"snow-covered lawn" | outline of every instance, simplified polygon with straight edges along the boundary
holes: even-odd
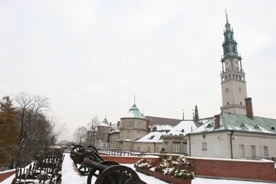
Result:
[[[62,183],[65,184],[86,184],[87,182],[87,176],[81,176],[79,175],[77,170],[74,166],[74,164],[71,158],[69,153],[65,153],[65,156],[62,168]],[[196,178],[192,180],[192,184],[272,184],[270,183],[259,182],[249,181],[228,180],[226,179],[212,179],[202,178],[196,177]],[[144,174],[137,172],[140,178],[144,181],[149,184],[169,184],[153,177],[148,176]],[[14,177],[14,175],[7,179],[2,182],[1,184],[11,184],[12,181]],[[133,164],[122,164],[129,167],[135,170]],[[92,183],[94,183],[96,179],[97,178],[92,178]]]

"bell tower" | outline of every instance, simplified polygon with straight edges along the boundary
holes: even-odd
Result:
[[[226,21],[224,33],[224,41],[222,46],[223,48],[223,56],[221,60],[222,65],[221,78],[222,101],[222,105],[221,110],[225,112],[240,114],[246,114],[245,99],[247,96],[247,91],[246,87],[245,74],[242,67],[242,57],[238,54],[237,43],[234,37],[234,32],[228,20],[228,16],[226,12]]]

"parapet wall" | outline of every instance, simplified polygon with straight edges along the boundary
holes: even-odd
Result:
[[[11,169],[13,170],[9,170],[1,172],[0,173],[0,183],[5,180],[5,179],[9,177],[15,173],[15,169]]]
[[[275,163],[272,161],[247,160],[227,159],[215,159],[203,158],[185,157],[193,162],[194,167],[195,175],[203,177],[221,178],[236,179],[249,180],[262,181],[276,181],[276,176]],[[160,159],[157,157],[128,157],[116,156],[100,155],[105,160],[111,160],[123,164],[133,164],[142,158],[145,158],[153,160],[156,159]]]
[[[211,159],[205,158],[207,159],[199,158],[192,158],[188,157],[189,160],[191,160],[195,167],[195,173],[197,176],[210,177],[232,178],[235,179],[254,180],[263,181],[276,181],[275,163],[272,161],[264,161],[242,160],[235,160],[237,159],[232,160],[215,159]]]

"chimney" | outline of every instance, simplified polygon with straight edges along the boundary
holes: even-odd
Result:
[[[220,127],[220,115],[216,115],[214,116],[215,120],[215,127],[214,128],[216,129]]]
[[[246,114],[248,118],[253,119],[254,119],[253,110],[252,102],[252,98],[248,97],[250,98],[246,98],[245,100],[246,110]]]
[[[117,127],[121,126],[120,125],[120,121],[117,121]]]

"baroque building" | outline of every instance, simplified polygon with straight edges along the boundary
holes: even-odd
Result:
[[[276,130],[276,119],[254,116],[253,112],[252,99],[247,97],[247,92],[246,88],[245,75],[242,66],[241,58],[237,51],[237,43],[234,39],[234,33],[226,16],[226,22],[224,34],[224,42],[222,46],[224,55],[221,60],[222,66],[221,78],[222,102],[221,113],[210,119],[201,126],[188,134],[188,153],[190,156],[201,157],[226,158],[235,159],[260,159],[264,158],[269,159],[274,159],[276,156]]]

